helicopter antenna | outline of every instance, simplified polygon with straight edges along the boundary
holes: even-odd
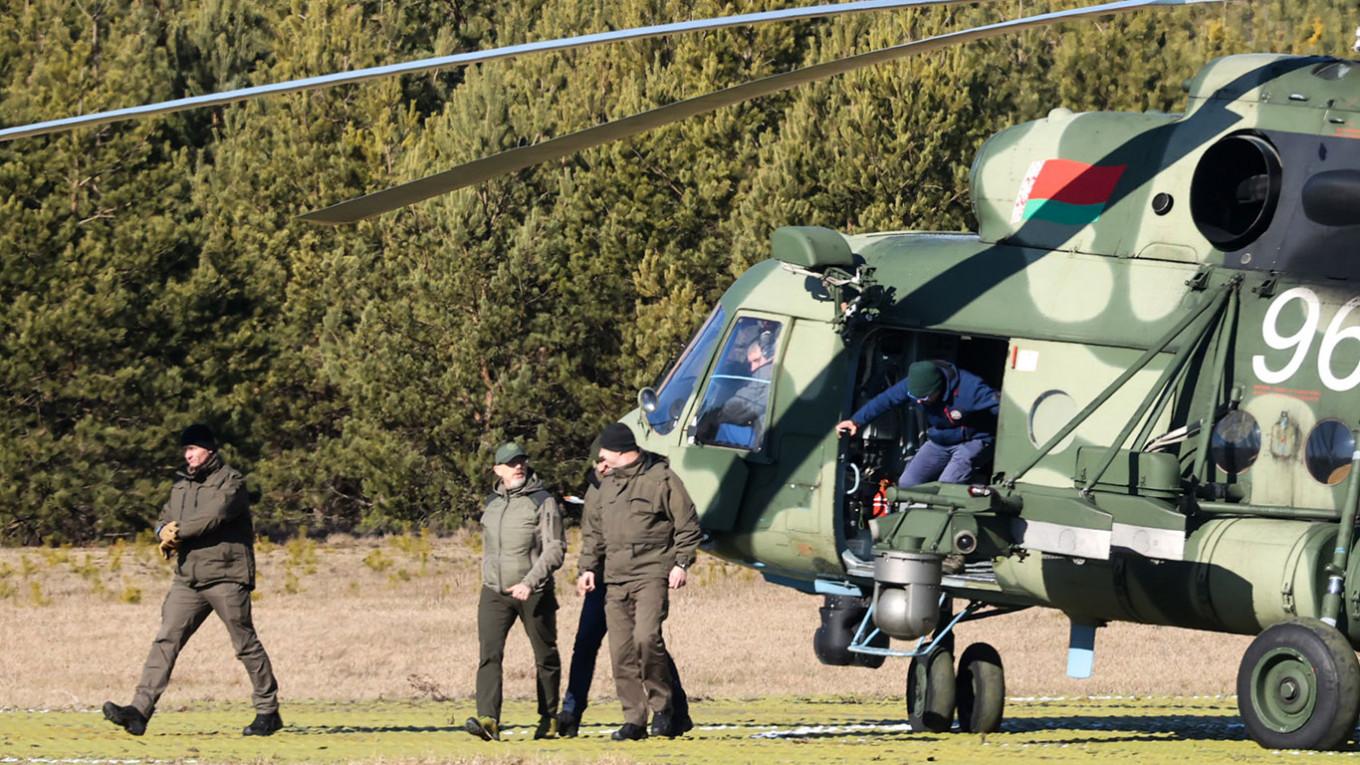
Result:
[[[898,9],[965,4],[982,0],[857,0],[853,2],[822,5],[670,23],[533,42],[330,74],[232,90],[0,129],[0,142],[198,108],[218,106],[265,96],[305,91],[387,77],[425,72],[526,55],[690,32]]]
[[[1021,30],[1097,16],[1118,14],[1156,7],[1175,7],[1220,2],[1224,0],[1121,0],[1116,2],[1025,17],[953,32],[827,62],[741,84],[671,104],[532,145],[520,147],[460,165],[449,170],[301,215],[304,221],[334,225],[355,222],[508,173],[746,101],[847,72],[957,44],[1005,35]]]

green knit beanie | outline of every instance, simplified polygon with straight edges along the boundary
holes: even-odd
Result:
[[[945,379],[943,374],[934,362],[928,361],[919,361],[914,363],[909,367],[907,379],[909,395],[916,399],[924,399],[942,390],[945,385]]]

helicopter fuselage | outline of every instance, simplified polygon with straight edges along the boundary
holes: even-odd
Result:
[[[981,150],[972,172],[979,233],[896,232],[843,237],[817,228],[777,231],[772,256],[737,279],[659,392],[664,411],[637,410],[624,419],[644,426],[647,448],[668,454],[698,502],[712,552],[807,593],[870,596],[876,550],[924,550],[963,557],[966,567],[942,577],[947,593],[1000,606],[1054,606],[1084,624],[1123,620],[1252,634],[1288,618],[1325,616],[1324,595],[1352,480],[1354,413],[1360,402],[1360,324],[1351,313],[1360,302],[1349,256],[1358,233],[1344,209],[1360,187],[1360,132],[1349,126],[1359,95],[1334,60],[1242,55],[1214,62],[1193,83],[1186,115],[1053,114],[995,135]],[[924,357],[945,359],[979,374],[1002,394],[993,459],[968,487],[933,484],[896,490],[896,478],[922,442],[921,424],[910,409],[885,416],[851,438],[838,438],[834,425]],[[1338,626],[1360,645],[1360,605],[1354,569],[1347,574]],[[721,403],[739,389],[763,402],[762,421],[725,422]],[[775,360],[765,383],[741,368],[747,347],[765,337]]]

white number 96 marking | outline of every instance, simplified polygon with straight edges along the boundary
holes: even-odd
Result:
[[[1253,370],[1258,379],[1267,384],[1277,384],[1292,378],[1304,363],[1321,318],[1321,303],[1317,295],[1309,288],[1295,287],[1280,294],[1270,305],[1263,319],[1262,338],[1269,347],[1278,350],[1293,350],[1293,355],[1283,367],[1275,371],[1267,367],[1265,355],[1257,354],[1252,357]],[[1332,367],[1332,355],[1339,344],[1347,339],[1360,341],[1360,326],[1344,326],[1351,312],[1360,306],[1360,298],[1352,298],[1338,310],[1326,329],[1319,347],[1318,362],[1318,376],[1326,387],[1335,391],[1349,390],[1360,383],[1360,365],[1343,377],[1335,376]],[[1278,330],[1279,317],[1285,306],[1296,299],[1303,303],[1305,315],[1303,325],[1296,333],[1283,337]]]

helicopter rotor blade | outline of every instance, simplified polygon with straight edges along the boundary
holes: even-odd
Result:
[[[953,45],[1082,18],[1123,13],[1154,7],[1175,7],[1222,2],[1226,0],[1121,0],[1100,5],[1036,15],[967,29],[831,61],[737,85],[535,144],[512,149],[435,174],[304,214],[301,218],[309,222],[333,225],[355,222],[486,180],[725,107],[854,70]]]
[[[266,96],[311,90],[393,76],[418,73],[543,52],[547,52],[698,31],[907,8],[964,4],[983,0],[856,0],[847,2],[653,25],[521,44],[317,76],[83,115],[0,129],[0,142],[191,109],[216,106]]]

